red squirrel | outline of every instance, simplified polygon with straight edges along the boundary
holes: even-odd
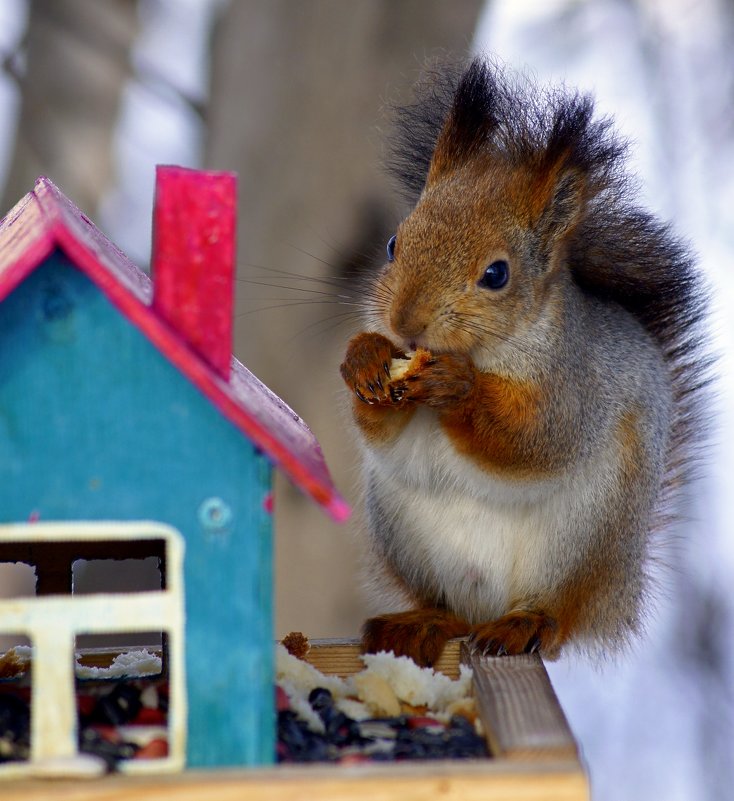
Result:
[[[387,263],[374,275],[367,297],[366,329],[350,340],[340,372],[352,395],[353,415],[361,440],[370,581],[384,606],[399,610],[368,619],[362,631],[365,651],[390,650],[433,665],[449,637],[466,636],[482,653],[496,655],[536,652],[554,659],[569,642],[584,648],[621,646],[639,629],[649,589],[647,570],[652,533],[664,526],[676,496],[689,477],[703,426],[702,399],[710,362],[700,327],[707,313],[706,292],[691,255],[667,227],[637,205],[624,164],[626,147],[607,120],[594,117],[592,98],[557,88],[542,89],[478,58],[456,79],[429,85],[421,99],[400,111],[395,168],[415,203],[387,245]],[[416,350],[421,357],[404,372],[393,368]]]

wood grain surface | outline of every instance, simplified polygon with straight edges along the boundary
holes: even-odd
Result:
[[[474,669],[473,679],[479,710],[491,750],[495,755],[508,759],[573,759],[579,756],[573,736],[553,689],[541,658],[536,655],[521,655],[510,657],[485,657],[464,648],[464,657]]]
[[[584,801],[589,798],[586,780],[575,762],[549,766],[493,761],[464,763],[454,761],[383,766],[314,766],[245,771],[212,772],[191,771],[176,776],[156,777],[111,777],[83,782],[29,781],[2,784],[2,801],[316,801],[511,801]]]
[[[344,676],[350,676],[364,669],[364,664],[361,659],[359,641],[355,639],[315,639],[310,641],[311,649],[305,657],[307,661],[323,673]],[[435,669],[455,679],[459,676],[460,655],[462,639],[455,639],[448,642],[441,656],[435,665]]]

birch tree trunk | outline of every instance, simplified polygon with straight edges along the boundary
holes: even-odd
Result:
[[[31,0],[28,27],[25,39],[26,71],[20,77],[21,113],[7,181],[3,191],[2,210],[6,210],[31,189],[38,175],[48,175],[87,214],[94,217],[101,196],[111,183],[113,175],[112,142],[122,91],[130,72],[129,53],[138,28],[136,0]]]

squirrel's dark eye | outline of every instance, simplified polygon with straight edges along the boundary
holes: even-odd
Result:
[[[396,240],[396,236],[394,235],[388,240],[386,249],[387,251],[387,257],[389,262],[394,262],[394,255]]]
[[[503,260],[498,260],[491,263],[486,269],[484,274],[478,283],[480,287],[496,290],[501,288],[507,283],[509,275],[509,266],[507,262]]]

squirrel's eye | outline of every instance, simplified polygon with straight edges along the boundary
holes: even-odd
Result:
[[[480,287],[496,290],[501,288],[507,283],[509,275],[509,266],[507,262],[503,260],[498,260],[491,263],[486,269],[483,276],[478,283]]]
[[[394,262],[394,255],[396,240],[396,236],[394,235],[388,240],[386,249],[387,251],[387,257],[389,262]]]

